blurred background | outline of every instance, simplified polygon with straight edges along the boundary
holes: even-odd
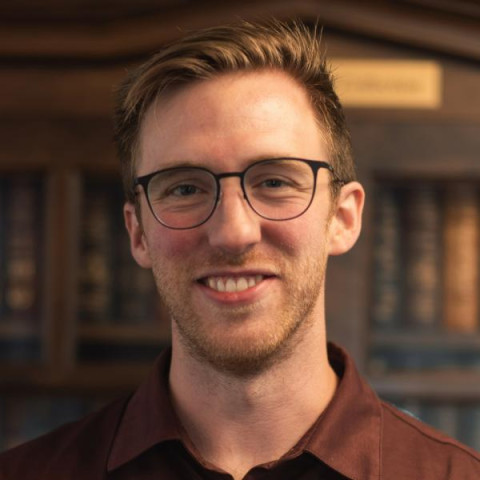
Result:
[[[244,19],[293,18],[323,25],[323,39],[335,73],[336,83],[350,125],[359,176],[368,191],[363,236],[351,253],[331,260],[327,282],[327,315],[330,338],[347,347],[380,396],[480,451],[480,319],[479,315],[480,109],[480,2],[455,0],[257,0],[253,1],[171,0],[19,0],[0,4],[0,451],[76,418],[135,388],[145,376],[154,357],[169,342],[169,319],[156,298],[150,273],[139,269],[131,259],[122,222],[122,195],[112,138],[112,99],[115,85],[134,67],[169,41],[192,29]]]

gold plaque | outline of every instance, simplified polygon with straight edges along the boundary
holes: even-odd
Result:
[[[376,59],[337,59],[330,60],[334,77],[336,90],[344,106],[348,107],[371,108],[431,109],[440,108],[442,101],[442,68],[437,62],[431,61]]]

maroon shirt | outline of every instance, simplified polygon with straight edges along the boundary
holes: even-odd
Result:
[[[480,480],[480,455],[387,404],[381,401],[357,372],[351,359],[338,347],[329,345],[330,362],[340,378],[339,386],[330,404],[297,444],[279,460],[255,467],[246,474],[244,480],[311,480],[315,479],[394,480],[434,480]],[[131,398],[120,400],[78,422],[63,427],[39,439],[0,455],[0,480],[193,480],[198,479],[231,480],[231,476],[203,460],[184,432],[170,402],[168,391],[169,352],[165,351],[157,360],[150,376]]]

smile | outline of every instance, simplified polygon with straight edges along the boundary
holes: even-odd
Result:
[[[248,276],[231,277],[233,276],[217,277],[209,277],[204,279],[203,283],[215,291],[232,293],[244,291],[257,285],[264,279],[264,275],[246,275]]]

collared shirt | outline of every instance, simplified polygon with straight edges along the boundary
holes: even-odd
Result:
[[[329,344],[329,359],[340,380],[333,399],[314,424],[293,448],[278,460],[251,469],[243,480],[311,480],[315,479],[390,480],[447,480],[480,480],[480,455],[381,401],[358,373],[351,359],[338,347]],[[130,399],[117,402],[97,413],[38,440],[0,456],[0,480],[166,480],[186,479],[232,480],[230,475],[203,460],[184,432],[170,401],[168,390],[169,352],[164,352],[157,360],[149,377]]]

